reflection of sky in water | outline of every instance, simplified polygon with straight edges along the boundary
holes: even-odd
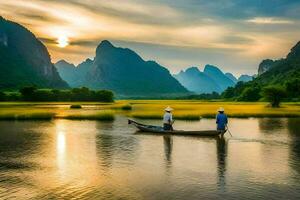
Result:
[[[299,119],[230,119],[230,127],[233,137],[226,135],[225,140],[195,137],[165,136],[159,136],[143,134],[135,135],[135,129],[127,125],[125,118],[117,117],[115,122],[57,120],[50,122],[0,122],[1,131],[0,138],[0,157],[1,161],[0,174],[0,188],[10,188],[13,182],[15,190],[14,194],[18,197],[54,198],[83,199],[102,197],[113,199],[123,198],[128,199],[182,199],[230,197],[244,197],[253,198],[257,195],[266,198],[275,195],[279,196],[284,193],[288,197],[293,198],[300,195],[295,189],[300,187],[300,173],[299,130]],[[215,127],[215,121],[204,119],[198,122],[177,121],[175,125],[177,129],[209,129]],[[4,197],[13,197],[9,190],[1,189],[0,195]],[[150,121],[145,122],[160,125],[160,121]]]
[[[66,156],[65,158],[66,148],[66,138],[65,133],[63,129],[63,124],[58,124],[57,127],[57,133],[56,131],[57,137],[56,142],[57,158],[57,162],[58,168],[62,175],[61,176],[63,177],[65,169],[65,162]]]

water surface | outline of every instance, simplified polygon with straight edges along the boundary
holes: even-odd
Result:
[[[135,134],[135,128],[127,125],[126,118],[120,116],[113,122],[59,120],[47,121],[0,121],[0,199],[128,199],[245,199],[269,198],[276,199],[300,199],[300,119],[273,119],[269,118],[257,119],[230,119],[230,127],[233,137],[226,135],[226,139],[173,136],[163,136],[139,134]],[[175,127],[179,129],[195,130],[216,128],[214,120],[203,119],[198,122],[177,121]],[[160,121],[151,120],[143,122],[159,125]]]

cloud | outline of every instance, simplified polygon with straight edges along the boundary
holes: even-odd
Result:
[[[94,39],[90,40],[86,39],[79,40],[75,40],[71,42],[70,41],[70,45],[82,46],[87,47],[92,47],[94,48],[103,40],[108,38],[97,38],[99,39]]]
[[[57,44],[57,40],[52,38],[50,38],[38,37],[39,40],[43,42],[43,43],[47,45],[48,44]]]
[[[161,62],[171,70],[186,65],[194,65],[208,63],[223,65],[229,69],[248,70],[239,65],[248,66],[252,71],[256,71],[257,65],[262,58],[275,57],[284,57],[283,51],[288,50],[291,45],[299,39],[300,27],[300,2],[295,0],[287,0],[283,1],[275,0],[269,1],[255,0],[251,1],[239,0],[216,0],[212,1],[202,0],[157,0],[153,1],[143,0],[116,0],[112,1],[102,0],[25,0],[16,0],[12,1],[0,0],[0,10],[4,17],[26,26],[46,44],[53,59],[57,60],[63,58],[76,63],[94,55],[95,49],[101,40],[108,39],[123,47],[134,48],[143,57]],[[57,38],[64,36],[69,39],[70,45],[62,49],[57,47]]]
[[[246,21],[250,23],[259,24],[293,24],[294,22],[294,21],[277,18],[267,17],[257,17],[247,20]]]
[[[229,35],[224,37],[223,37],[221,41],[219,42],[222,42],[232,44],[252,44],[254,41],[254,39],[244,36],[234,35]]]

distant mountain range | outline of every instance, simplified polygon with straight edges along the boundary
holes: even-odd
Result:
[[[233,74],[229,73],[225,73],[226,76],[231,79],[234,83],[241,82],[247,82],[252,80],[257,76],[255,75],[248,75],[244,74],[239,76],[239,78],[236,78]]]
[[[82,86],[86,86],[93,89],[108,89],[113,91],[119,95],[126,96],[141,96],[164,95],[180,95],[189,93],[187,89],[182,86],[170,73],[167,69],[153,61],[144,61],[140,56],[130,49],[115,47],[109,41],[105,40],[98,45],[96,51],[96,55],[93,61],[91,60],[87,60],[76,67],[72,64],[62,61],[57,62],[55,65],[63,79],[67,81],[72,87]]]
[[[210,93],[215,92],[220,93],[222,92],[229,87],[230,87],[234,86],[237,82],[241,81],[245,82],[249,81],[253,79],[253,77],[248,75],[241,75],[238,79],[233,75],[230,73],[226,73],[224,74],[218,67],[211,65],[206,65],[202,73],[197,67],[193,67],[189,68],[184,71],[183,70],[177,74],[173,76],[184,86],[189,90],[193,92],[201,94],[202,93]]]
[[[253,76],[247,75],[242,75],[238,78],[237,82],[248,82],[253,80],[256,76],[257,75],[251,75]]]
[[[135,52],[127,48],[114,47],[108,40],[102,41],[97,47],[94,59],[87,59],[76,66],[64,60],[59,61],[53,65],[46,47],[29,30],[18,24],[0,17],[0,90],[7,89],[18,89],[23,86],[34,85],[41,88],[62,88],[86,86],[92,89],[108,89],[114,91],[118,96],[141,97],[176,96],[190,94],[191,92],[200,93],[210,93],[214,91],[220,93],[228,87],[233,86],[239,81],[249,81],[253,77],[244,75],[236,79],[232,74],[228,73],[224,74],[219,68],[211,65],[206,65],[202,73],[198,68],[193,67],[172,76],[168,70],[154,61],[145,61]]]
[[[47,48],[28,30],[24,27],[11,21],[5,19],[0,16],[0,71],[1,69],[0,78],[0,89],[13,89],[23,87],[23,86],[34,85],[47,88],[67,88],[68,84],[62,80],[51,61]]]
[[[190,68],[189,68],[184,71],[183,70],[173,76],[179,81],[179,82],[189,90],[196,93],[210,93],[214,91],[217,92],[221,92],[222,90],[218,84],[209,76],[203,72],[202,72],[196,67],[192,67]]]
[[[90,59],[86,59],[85,61],[76,66],[73,64],[66,62],[68,61],[62,60],[58,61],[55,65],[61,77],[72,87],[79,87],[84,86],[87,76],[87,75],[90,71],[93,63],[93,60]]]

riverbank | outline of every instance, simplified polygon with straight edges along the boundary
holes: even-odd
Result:
[[[37,119],[50,120],[56,118],[85,120],[113,120],[115,115],[121,114],[131,118],[144,119],[161,119],[165,106],[171,106],[174,110],[174,119],[181,120],[198,120],[202,118],[215,118],[216,110],[220,107],[224,107],[226,112],[229,117],[237,118],[260,117],[300,117],[300,102],[288,103],[283,103],[280,108],[270,108],[267,102],[214,102],[187,100],[120,100],[113,103],[85,102],[3,102],[0,103],[0,120],[39,120]],[[70,106],[74,104],[81,105],[82,108],[76,109],[71,109]]]

